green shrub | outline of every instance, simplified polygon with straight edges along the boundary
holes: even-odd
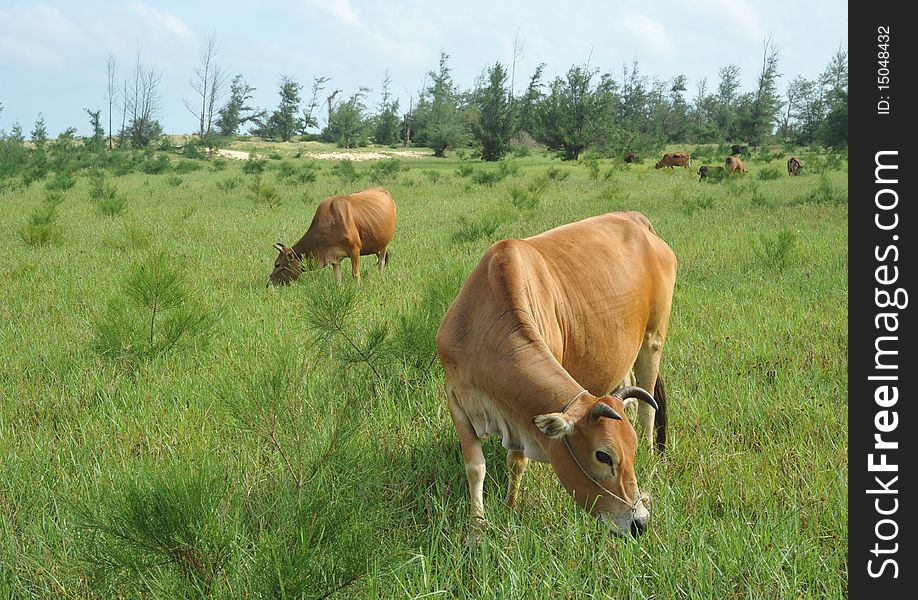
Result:
[[[518,162],[507,159],[503,159],[498,162],[497,169],[502,178],[509,177],[514,177],[518,175],[520,171],[520,166]]]
[[[336,163],[332,169],[332,172],[342,181],[350,184],[356,182],[360,177],[360,176],[355,167],[353,162],[349,159],[344,159]]]
[[[144,160],[141,164],[140,167],[143,172],[149,174],[161,174],[169,170],[170,166],[170,161],[167,155],[161,154],[153,158]]]
[[[220,505],[226,494],[226,480],[223,474],[211,468],[181,466],[163,469],[161,464],[154,469],[147,469],[123,479],[91,500],[83,500],[77,510],[81,530],[85,533],[84,558],[93,575],[93,584],[101,589],[133,585],[137,576],[145,579],[165,569],[175,571],[177,581],[184,581],[199,594],[206,595],[219,573],[224,569],[229,549],[229,537],[219,529]]]
[[[462,163],[458,165],[456,171],[457,175],[461,177],[469,177],[476,171],[473,165],[469,163]]]
[[[71,189],[76,184],[76,179],[70,172],[64,171],[55,173],[46,183],[44,187],[48,190],[53,190],[62,191]]]
[[[244,163],[242,169],[244,174],[255,175],[259,175],[265,171],[267,165],[267,161],[263,159],[259,159],[254,153],[250,153],[249,158]]]
[[[422,174],[427,178],[430,183],[435,184],[439,183],[443,177],[443,173],[441,171],[430,169],[422,170]]]
[[[96,205],[98,208],[104,215],[112,217],[116,216],[122,213],[126,207],[127,202],[124,196],[116,195],[115,196],[102,198],[96,201]]]
[[[30,213],[29,221],[17,231],[21,239],[27,244],[33,247],[40,247],[53,245],[59,243],[62,237],[62,232],[60,227],[57,223],[56,205],[44,203]]]
[[[396,158],[377,161],[369,168],[370,178],[374,183],[380,184],[387,180],[391,180],[396,177],[398,173],[408,170],[408,166],[402,163],[402,161]]]
[[[222,171],[226,169],[228,165],[228,160],[221,158],[215,158],[211,163],[211,170],[216,172]]]
[[[168,185],[172,187],[177,187],[181,186],[185,179],[177,175],[170,175],[166,180]]]
[[[521,158],[530,157],[531,151],[529,147],[525,145],[517,145],[512,147],[511,151],[511,155],[515,158]]]
[[[553,181],[560,182],[566,179],[570,174],[570,170],[562,169],[558,167],[550,167],[546,172],[546,176]]]
[[[475,218],[470,218],[465,215],[461,215],[458,220],[458,226],[455,230],[452,236],[453,241],[460,243],[464,243],[473,242],[483,238],[489,240],[493,239],[495,234],[508,217],[507,213],[498,206],[489,210],[484,211]]]
[[[762,181],[776,180],[782,178],[782,172],[780,169],[773,167],[765,167],[758,171],[757,178]]]
[[[844,192],[835,188],[831,183],[827,175],[821,174],[815,187],[808,193],[802,197],[797,199],[796,204],[843,204],[847,202],[847,197]]]
[[[236,175],[217,181],[215,185],[219,191],[224,192],[228,192],[236,188],[243,180],[241,176]]]
[[[200,162],[196,162],[188,160],[180,160],[174,165],[173,170],[174,172],[180,174],[186,174],[197,171],[203,168],[203,166]]]
[[[477,169],[471,176],[471,180],[478,185],[486,185],[490,187],[501,181],[505,176],[500,170],[484,169]]]

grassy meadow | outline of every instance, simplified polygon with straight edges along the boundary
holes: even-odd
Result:
[[[263,161],[136,157],[136,164],[50,177],[0,190],[0,598],[838,598],[847,596],[847,156],[803,150],[804,175],[788,178],[782,148],[760,149],[745,160],[749,173],[720,182],[698,182],[697,166],[724,163],[725,147],[671,148],[693,152],[693,169],[653,170],[654,157],[637,164],[587,157],[570,164],[533,150],[494,165],[451,152],[448,157],[346,162],[310,159],[316,145],[236,146],[265,153]],[[484,501],[491,525],[476,548],[466,547],[468,494],[459,445],[445,405],[433,338],[444,311],[488,245],[501,238],[529,236],[581,218],[621,209],[645,213],[680,260],[663,371],[669,397],[669,448],[661,457],[638,450],[637,483],[654,497],[648,531],[638,541],[612,536],[568,498],[548,465],[531,464],[515,511],[504,506],[505,452],[496,438],[484,444],[488,467]],[[362,259],[362,284],[355,285],[346,260],[340,287],[329,269],[308,273],[290,287],[265,289],[278,241],[291,246],[304,232],[320,199],[377,185],[391,190],[399,209],[388,271],[380,277],[373,256]]]

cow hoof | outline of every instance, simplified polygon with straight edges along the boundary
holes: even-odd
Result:
[[[472,517],[470,520],[468,533],[465,540],[465,545],[470,548],[474,548],[479,547],[484,531],[491,527],[491,523],[486,518]]]

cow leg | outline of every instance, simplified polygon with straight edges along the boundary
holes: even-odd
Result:
[[[341,282],[340,261],[337,261],[332,263],[333,270],[336,281],[336,282],[340,284]]]
[[[360,256],[359,249],[349,251],[349,257],[351,262],[352,270],[352,275],[359,283],[360,279]]]
[[[459,438],[464,461],[470,496],[470,525],[473,530],[480,530],[486,523],[483,501],[483,487],[485,479],[486,465],[480,441],[473,427],[464,412],[451,395],[447,404]]]
[[[377,253],[378,261],[378,267],[381,274],[384,272],[387,260],[388,245],[386,245],[381,251]]]
[[[664,339],[662,332],[650,330],[646,334],[634,366],[634,374],[637,385],[647,391],[652,395],[658,374]],[[654,435],[655,409],[645,402],[638,402],[638,419],[640,423],[639,434],[645,437],[652,453],[655,447]]]
[[[506,501],[509,506],[513,508],[517,507],[517,500],[522,478],[529,461],[522,450],[508,450],[507,455],[507,463],[509,474]]]

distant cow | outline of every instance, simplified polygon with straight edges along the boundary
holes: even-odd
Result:
[[[629,152],[624,155],[624,162],[633,163],[639,161],[640,157],[639,153],[633,152]]]
[[[746,173],[746,169],[744,164],[742,160],[737,156],[728,156],[725,161],[725,167],[727,171],[727,174],[731,175],[736,172]]]
[[[671,168],[677,166],[681,166],[688,170],[691,165],[691,155],[684,153],[667,153],[663,155],[662,159],[655,164],[655,168],[658,169],[665,167]]]
[[[388,256],[388,247],[394,235],[396,211],[396,206],[390,193],[381,187],[377,187],[346,196],[335,196],[324,199],[318,206],[309,229],[291,249],[280,242],[273,245],[279,251],[268,284],[285,285],[296,279],[303,270],[303,261],[323,267],[331,263],[337,281],[341,282],[340,263],[344,257],[350,258],[353,276],[359,281],[359,256],[377,254],[380,273],[384,271]]]
[[[747,153],[747,146],[743,145],[731,145],[731,155],[742,154]]]
[[[699,181],[705,180],[706,178],[710,176],[715,179],[721,179],[725,174],[724,167],[720,166],[712,166],[704,165],[699,168],[698,173],[700,177]]]
[[[798,176],[802,167],[802,161],[798,158],[793,156],[787,161],[788,176]]]

